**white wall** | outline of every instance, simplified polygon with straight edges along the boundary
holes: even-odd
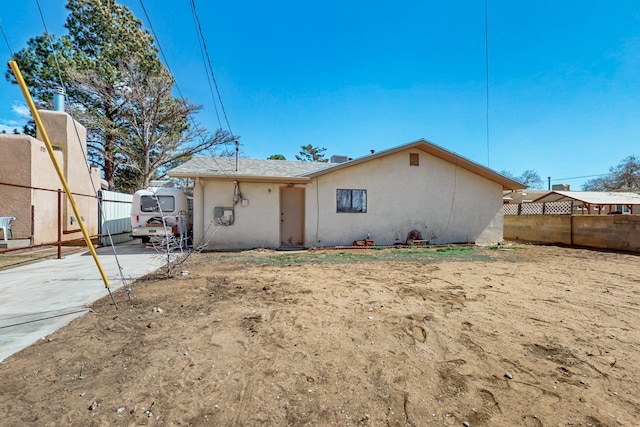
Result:
[[[502,240],[502,186],[417,149],[411,149],[346,168],[336,172],[320,176],[307,186],[306,199],[307,211],[305,233],[307,246],[351,245],[354,240],[366,239],[368,232],[376,244],[385,245],[405,242],[408,233],[413,229],[419,230],[424,238],[435,244],[442,243],[475,242],[479,244],[492,244]],[[367,213],[336,213],[336,192],[337,188],[348,189],[366,189],[368,202]],[[409,166],[409,156],[411,152],[420,154],[420,166]]]
[[[419,230],[424,238],[435,244],[470,242],[480,244],[494,244],[502,241],[502,186],[418,149],[410,149],[314,178],[305,186],[305,247],[351,245],[353,241],[367,238],[368,232],[377,245],[388,245],[405,242],[408,233],[414,229]],[[279,188],[287,183],[261,183],[239,182],[243,198],[249,201],[248,207],[235,204],[235,223],[230,226],[219,226],[213,223],[214,206],[233,207],[234,180],[209,180],[201,177],[194,190],[194,244],[198,245],[208,241],[207,249],[246,249],[258,247],[277,248],[280,244],[280,223]],[[336,190],[338,189],[367,189],[367,213],[336,213]],[[420,154],[420,166],[409,166],[409,156],[411,152]],[[200,187],[203,201],[201,208],[199,201]]]
[[[240,190],[244,199],[248,200],[248,206],[243,207],[241,203],[233,205],[234,185],[233,180],[215,181],[199,178],[204,201],[203,205],[202,226],[194,223],[194,227],[200,227],[204,230],[201,234],[194,228],[196,240],[200,235],[204,235],[203,242],[209,242],[207,248],[211,250],[222,249],[246,249],[258,247],[275,248],[279,246],[280,221],[279,194],[280,184],[240,182]],[[215,206],[235,208],[235,220],[232,226],[220,226],[214,223],[214,210]],[[194,241],[195,246],[202,243],[198,241]],[[199,207],[194,204],[194,210]]]

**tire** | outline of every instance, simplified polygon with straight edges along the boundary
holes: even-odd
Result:
[[[141,239],[142,243],[146,244],[150,242],[150,240],[151,240],[149,236],[145,236],[141,237]]]

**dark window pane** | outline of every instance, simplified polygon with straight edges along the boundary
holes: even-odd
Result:
[[[338,189],[337,188],[336,197],[337,212],[355,213],[366,213],[367,209],[367,190],[360,190]]]

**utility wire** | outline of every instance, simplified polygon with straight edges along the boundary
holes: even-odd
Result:
[[[218,121],[219,127],[222,128],[215,98],[209,77],[209,73],[215,86],[215,90],[218,96],[218,100],[226,122],[230,135],[234,135],[223,103],[213,68],[206,44],[205,38],[203,33],[195,3],[195,0],[190,0],[191,9],[198,36],[199,46],[205,67],[208,82],[213,100],[214,107]],[[236,138],[235,145],[235,153],[236,163],[235,172],[238,172],[238,162],[239,144]],[[209,72],[206,71],[207,65],[208,63]],[[206,60],[205,62],[204,56],[206,56]]]
[[[203,47],[204,39],[202,32],[198,30],[199,26],[199,21],[195,9],[195,5],[192,5],[192,14],[194,21],[194,25],[196,28],[196,33],[198,40],[198,45],[200,50],[201,56],[205,70],[205,72],[209,89],[212,99],[215,112],[219,127],[222,128],[222,124],[221,122],[213,87],[211,80],[210,74],[207,68],[207,62],[205,56],[205,51]]]
[[[220,105],[228,128],[231,135],[233,134],[222,100],[217,82],[215,76],[211,61],[203,34],[195,4],[195,0],[190,0],[191,7],[194,18],[197,28],[208,63],[209,69],[213,80]]]
[[[491,166],[490,165],[490,155],[489,132],[489,44],[488,33],[489,29],[488,24],[488,0],[485,0],[485,66],[486,88],[486,134],[487,156],[487,167]]]
[[[59,83],[66,94],[66,90],[64,86],[64,82],[62,76],[61,69],[56,52],[52,42],[50,34],[47,27],[45,18],[39,0],[36,0],[36,2],[43,26],[45,31],[45,36],[53,55],[55,64],[56,64],[56,68],[58,75]]]
[[[583,176],[572,177],[564,178],[551,179],[551,181],[560,181],[578,179],[589,178],[605,176],[609,175],[609,173],[602,173],[604,174],[599,174]]]
[[[0,22],[0,31],[2,32],[3,38],[7,46],[12,58],[16,57],[15,56],[13,49],[12,49],[10,44],[3,27],[2,24],[1,20]]]
[[[157,45],[166,67],[171,76],[177,91],[186,109],[188,109],[186,98],[182,93],[171,69],[169,63],[159,40],[153,26],[148,13],[144,5],[143,0],[140,0],[140,4],[150,29]],[[188,115],[189,119],[198,135],[202,141],[205,141],[205,137],[202,133],[191,113],[189,111]],[[211,157],[226,177],[229,177],[225,169],[218,162],[215,157]],[[230,129],[230,136],[232,134]],[[233,176],[235,179],[235,172]]]

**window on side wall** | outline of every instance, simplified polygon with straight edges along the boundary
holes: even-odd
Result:
[[[367,213],[367,190],[361,189],[337,189],[336,191],[337,213]]]

